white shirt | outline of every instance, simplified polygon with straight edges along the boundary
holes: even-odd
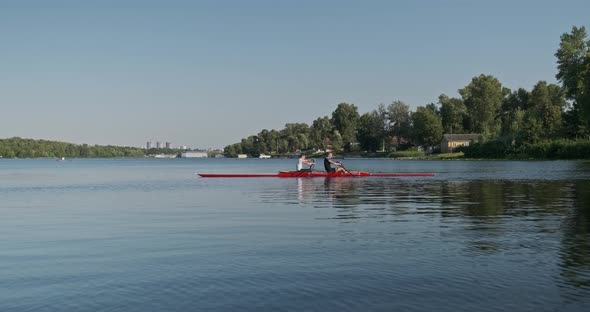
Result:
[[[299,160],[296,169],[297,167],[297,171],[299,171],[303,169],[304,161],[301,157]]]

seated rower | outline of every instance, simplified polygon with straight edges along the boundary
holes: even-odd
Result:
[[[334,156],[333,155],[330,151],[324,159],[324,165],[326,172],[330,173],[337,172],[342,172],[346,169],[343,168],[341,163],[332,160],[330,159]],[[333,164],[340,167],[334,168],[331,165]]]
[[[304,171],[311,172],[312,168],[315,164],[315,161],[313,160],[307,160],[305,154],[302,154],[297,164],[297,171]],[[303,166],[304,164],[309,166],[309,168],[303,169]]]

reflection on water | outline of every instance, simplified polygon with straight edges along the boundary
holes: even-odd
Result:
[[[435,178],[198,179],[193,172],[275,172],[294,165],[290,159],[115,160],[48,161],[44,160],[0,160],[0,311],[411,311],[587,311],[590,299],[590,162],[424,162],[380,160],[346,160],[347,167],[372,172],[436,172]]]
[[[562,276],[569,282],[574,285],[587,288],[590,288],[590,194],[590,182],[586,181],[583,183],[577,183],[570,187],[568,194],[571,205],[569,209],[564,215],[562,223],[561,258],[563,263],[562,267],[563,269]]]
[[[267,189],[261,196],[265,202],[285,201],[296,197],[301,207],[332,208],[336,210],[326,218],[343,222],[358,222],[365,219],[375,219],[380,222],[426,222],[437,229],[441,242],[461,242],[461,250],[466,256],[477,257],[494,255],[507,256],[526,257],[541,262],[551,258],[550,254],[556,252],[559,256],[560,277],[556,282],[566,298],[575,300],[590,294],[590,181],[586,180],[546,180],[536,181],[477,180],[456,182],[422,179],[368,179],[364,178],[316,179],[299,178],[292,182],[296,184],[296,193],[287,181],[276,188]]]

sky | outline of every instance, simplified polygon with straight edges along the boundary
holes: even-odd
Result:
[[[340,102],[355,104],[362,115],[398,99],[405,102],[413,109],[436,101],[440,94],[454,96],[478,74],[494,75],[505,87],[530,89],[541,79],[555,84],[556,65],[554,54],[558,47],[561,34],[571,31],[572,25],[590,27],[590,1],[503,1],[434,0],[376,1],[284,1],[278,0],[218,1],[59,1],[0,1],[0,138],[18,137],[104,145],[144,146],[147,141],[171,142],[174,146],[185,145],[195,148],[223,148],[263,129],[282,129],[286,123],[304,122],[310,124],[318,117],[330,116]]]

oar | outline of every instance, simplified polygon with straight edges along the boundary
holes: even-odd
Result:
[[[313,170],[314,165],[315,167],[315,159],[313,159],[313,161],[311,165],[309,167],[309,171],[308,175],[310,175],[311,177]]]
[[[354,175],[349,171],[340,163],[340,165],[339,163],[340,167],[342,167],[344,171],[353,177],[355,177],[355,175]]]

